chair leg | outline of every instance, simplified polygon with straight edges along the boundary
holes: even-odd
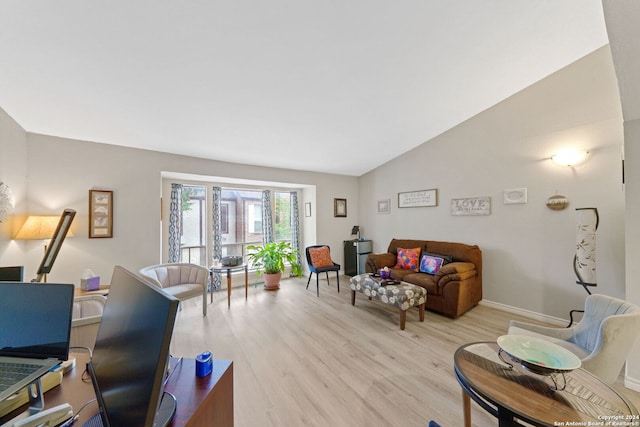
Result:
[[[317,295],[319,298],[319,274],[316,273],[317,290]]]
[[[336,271],[337,281],[337,287],[338,293],[340,292],[339,283],[339,273],[340,272]]]
[[[330,285],[328,273],[328,271],[325,272],[328,286]]]
[[[205,288],[205,292],[203,294],[203,316],[206,316],[207,314],[207,293]]]
[[[310,280],[312,276],[313,272],[310,272],[310,273],[307,284],[306,288],[307,290],[310,282]]]

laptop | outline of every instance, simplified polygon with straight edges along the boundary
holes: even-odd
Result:
[[[33,382],[63,361],[68,359],[74,292],[74,286],[70,284],[0,282],[0,402]]]

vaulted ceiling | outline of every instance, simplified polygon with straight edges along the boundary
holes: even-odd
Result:
[[[358,176],[417,146],[608,43],[601,0],[403,0],[399,1],[377,0],[214,0],[174,1],[0,0],[0,106],[28,132],[141,148],[240,163]]]

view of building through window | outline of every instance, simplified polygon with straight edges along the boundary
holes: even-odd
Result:
[[[262,200],[262,192],[258,190],[245,190],[227,189],[223,188],[221,200],[221,230],[222,256],[238,255],[244,257],[246,254],[246,246],[249,245],[261,244],[263,239],[262,212],[263,205]]]
[[[263,213],[262,190],[255,190],[223,188],[221,194],[220,220],[222,251],[222,256],[240,255],[246,258],[248,245],[259,245],[263,243]],[[213,235],[212,223],[209,219],[207,212],[211,212],[211,207],[207,208],[207,204],[211,202],[211,198],[208,194],[206,187],[184,185],[182,192],[182,217],[181,262],[188,262],[206,266],[211,265],[212,249],[208,247],[208,237]],[[291,241],[292,235],[291,198],[288,191],[271,191],[273,234],[275,241]]]

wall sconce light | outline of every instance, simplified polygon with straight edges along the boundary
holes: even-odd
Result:
[[[567,149],[560,151],[551,157],[554,163],[563,166],[573,166],[578,164],[585,160],[589,152],[584,150]]]

